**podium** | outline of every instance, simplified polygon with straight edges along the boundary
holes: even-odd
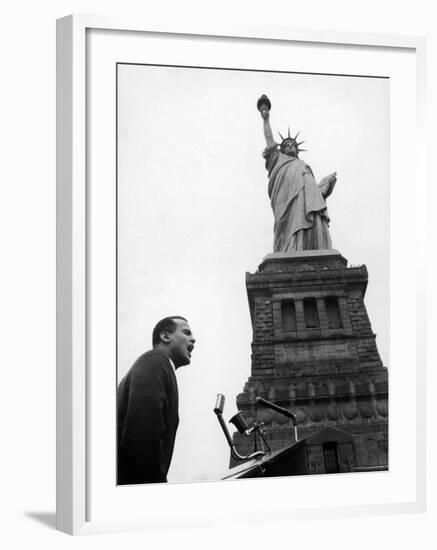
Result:
[[[223,480],[228,480],[267,477],[339,473],[381,470],[380,465],[363,469],[357,463],[355,452],[356,447],[353,435],[343,430],[333,427],[325,427],[309,436],[282,449],[267,453],[261,457],[243,462],[231,468],[219,477]]]

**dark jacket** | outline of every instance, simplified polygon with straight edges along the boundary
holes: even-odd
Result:
[[[176,376],[168,358],[159,351],[152,350],[139,357],[119,385],[117,393],[118,465],[118,484],[135,484],[159,482],[166,482],[173,451],[174,443],[179,420],[178,415],[178,392]]]

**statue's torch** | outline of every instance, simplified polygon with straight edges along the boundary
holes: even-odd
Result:
[[[271,103],[269,99],[266,95],[263,95],[258,99],[257,104],[257,108],[262,115],[265,111],[269,112],[271,109]]]

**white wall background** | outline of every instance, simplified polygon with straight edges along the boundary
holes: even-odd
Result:
[[[2,482],[0,541],[5,548],[62,548],[78,545],[87,549],[99,544],[115,548],[125,543],[135,547],[243,548],[247,545],[286,544],[293,529],[294,545],[301,543],[308,547],[347,548],[413,547],[421,537],[428,540],[421,547],[431,548],[435,542],[436,505],[433,497],[427,515],[320,521],[314,525],[304,522],[257,526],[252,531],[223,528],[223,532],[195,531],[114,535],[73,539],[54,531],[55,409],[55,45],[55,19],[71,12],[94,13],[113,15],[138,15],[152,22],[175,21],[182,26],[193,20],[211,20],[226,27],[232,22],[334,30],[428,35],[428,116],[429,150],[436,141],[437,115],[437,34],[431,1],[402,4],[393,0],[357,2],[311,0],[298,4],[280,0],[270,5],[260,1],[240,2],[225,0],[214,5],[189,0],[182,2],[120,2],[107,1],[61,2],[17,2],[3,10],[1,44],[3,76],[1,89],[2,189],[1,214],[2,256],[1,283],[3,389],[0,404],[2,412],[2,441],[0,454]],[[430,316],[435,329],[435,296],[428,293]],[[436,460],[435,436],[430,428],[430,462]],[[424,212],[430,215],[435,191],[430,186],[430,196],[424,204]],[[436,358],[430,330],[429,363],[431,368]],[[431,233],[427,235],[431,263],[433,259],[434,241]],[[435,387],[436,375],[429,369],[428,388]],[[429,408],[435,418],[435,403],[430,399]],[[435,475],[431,474],[430,488],[435,490]]]

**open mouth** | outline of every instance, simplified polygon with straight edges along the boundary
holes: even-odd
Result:
[[[194,348],[194,345],[189,345],[187,348],[188,353],[191,357],[191,353]]]

